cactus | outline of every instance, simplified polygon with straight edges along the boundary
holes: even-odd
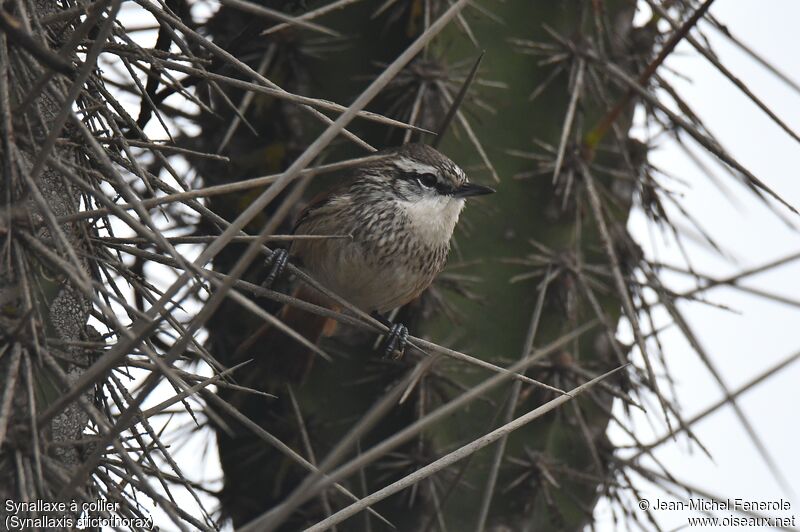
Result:
[[[717,251],[721,250],[680,202],[668,171],[648,164],[648,147],[664,136],[692,139],[756,195],[794,209],[722,147],[662,73],[662,65],[682,41],[693,47],[791,137],[799,137],[718,60],[695,26],[702,20],[762,63],[713,16],[704,2],[407,0],[222,0],[212,14],[205,2],[154,0],[88,2],[6,2],[0,10],[0,155],[3,176],[2,335],[0,346],[0,461],[1,527],[22,527],[17,519],[36,518],[34,526],[93,527],[109,523],[73,523],[81,516],[140,530],[155,525],[150,500],[180,528],[217,531],[225,520],[240,530],[576,530],[593,525],[597,500],[610,500],[615,520],[658,528],[657,516],[631,500],[640,499],[635,474],[660,487],[686,484],[650,469],[639,458],[682,433],[722,406],[730,405],[777,481],[789,492],[788,483],[736,401],[739,395],[797,359],[793,357],[731,390],[676,304],[721,284],[785,303],[791,299],[739,285],[739,280],[795,259],[795,254],[721,279],[695,272],[682,242],[681,216]],[[412,332],[404,357],[387,360],[376,347],[386,325],[343,302],[343,311],[307,307],[304,284],[325,290],[293,262],[282,276],[276,273],[301,208],[313,195],[336,184],[359,156],[411,141],[430,143],[459,163],[474,182],[494,185],[496,195],[472,199],[459,225],[447,268],[424,294],[388,317]],[[661,350],[659,327],[669,318],[715,378],[725,398],[687,421],[658,386],[672,383]],[[213,429],[224,476],[217,516],[206,505],[212,486],[171,444],[181,417],[203,442]],[[648,259],[625,230],[633,205],[673,237],[686,258],[686,268]],[[279,321],[308,332],[333,315],[339,328],[302,354]],[[640,408],[665,430],[649,444],[638,441],[630,408]],[[691,276],[694,289],[676,293],[658,277],[664,269]],[[634,105],[645,117],[647,143],[632,138]],[[613,419],[632,444],[616,448],[606,433]],[[193,506],[182,505],[179,492],[193,496]],[[68,504],[47,512],[48,501]],[[634,26],[634,9],[647,22]]]
[[[590,203],[581,165],[602,168],[592,180],[601,193],[609,230],[623,234],[632,191],[608,169],[630,170],[643,161],[625,135],[631,119],[628,107],[613,131],[592,150],[587,135],[623,93],[584,53],[596,53],[631,70],[649,51],[648,43],[632,42],[632,10],[627,2],[583,3],[506,2],[486,7],[490,14],[472,5],[399,75],[369,109],[432,130],[440,124],[481,48],[486,51],[478,76],[440,148],[480,182],[497,181],[498,194],[468,208],[446,271],[428,294],[399,312],[414,334],[427,337],[505,368],[521,356],[533,328],[532,347],[543,346],[600,313],[605,324],[542,359],[527,375],[566,390],[627,360],[612,336],[621,303],[611,281],[609,261]],[[374,509],[402,530],[436,529],[469,530],[484,522],[490,529],[575,530],[590,520],[594,502],[608,479],[605,431],[612,399],[603,393],[585,398],[515,432],[507,439],[377,505]],[[208,24],[212,36],[287,90],[340,102],[353,101],[367,80],[398,55],[448,5],[442,1],[389,2],[377,12],[375,3],[359,2],[314,21],[347,37],[339,39],[296,29],[283,30],[261,40],[252,38],[263,27],[238,10],[222,8]],[[238,356],[257,359],[246,381],[280,397],[272,401],[223,390],[219,394],[284,442],[306,452],[297,423],[307,430],[314,453],[323,457],[385,391],[424,356],[411,350],[400,364],[381,361],[373,350],[374,336],[347,330],[322,346],[335,357],[333,365],[317,360],[304,382],[290,382],[273,363],[268,370],[259,361],[270,349],[263,345]],[[372,491],[558,395],[530,384],[506,384],[433,426],[362,472],[363,489]],[[239,527],[283,500],[307,473],[233,420],[233,429],[218,429],[225,484],[221,498],[222,512]],[[319,130],[321,124],[293,105],[256,94],[245,116],[259,136],[240,124],[224,151],[236,162],[228,171],[205,164],[200,172],[209,185],[280,171]],[[408,397],[359,442],[366,449],[492,374],[460,361],[440,360],[424,375]],[[209,325],[214,354],[228,365],[242,360],[226,357],[260,325],[259,320],[229,302]],[[352,130],[374,146],[384,148],[421,135],[359,121]],[[328,501],[318,497],[285,523],[287,531],[304,527],[323,516]],[[212,210],[231,220],[247,203],[253,192],[211,201]],[[206,151],[218,145],[226,129],[211,120],[197,140]],[[231,246],[214,264],[225,272],[240,253]],[[342,140],[334,151],[335,155],[362,155],[355,143]],[[323,177],[311,184],[311,190],[324,189],[335,178]],[[255,283],[266,274],[257,264],[247,277]],[[244,27],[243,37],[228,39],[231,28]],[[273,1],[270,5],[289,11],[292,6]],[[233,91],[230,101],[239,102],[243,94]],[[564,152],[557,156],[565,127]],[[555,159],[561,159],[554,183]],[[346,525],[361,530],[363,522]]]

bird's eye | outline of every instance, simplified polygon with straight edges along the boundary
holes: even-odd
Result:
[[[417,179],[418,183],[424,187],[429,188],[434,188],[437,183],[437,179],[435,175],[431,173],[418,174]]]

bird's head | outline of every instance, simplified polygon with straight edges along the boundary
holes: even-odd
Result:
[[[414,225],[420,229],[422,235],[429,236],[431,241],[449,239],[467,198],[494,192],[493,188],[469,182],[465,172],[450,159],[432,147],[422,144],[407,144],[386,153],[386,157],[362,170],[356,186],[370,198],[380,201],[392,201],[405,212]]]
[[[450,159],[435,149],[424,144],[407,144],[396,149],[384,163],[386,169],[385,178],[398,195],[409,201],[418,201],[435,198],[456,200],[459,205],[463,205],[463,201],[466,197],[488,194],[494,192],[491,187],[470,183],[464,171]]]

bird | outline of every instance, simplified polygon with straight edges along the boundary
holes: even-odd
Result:
[[[384,343],[384,354],[392,358],[402,357],[408,332],[404,324],[388,322],[384,314],[415,299],[430,285],[445,266],[456,224],[468,198],[496,192],[490,187],[470,182],[465,173],[457,164],[433,147],[420,143],[410,143],[377,153],[378,157],[352,169],[350,179],[311,201],[296,221],[293,232],[297,235],[349,235],[349,238],[295,239],[288,250],[275,250],[271,258],[273,267],[264,284],[270,285],[281,273],[287,260],[302,268],[320,283],[361,310],[374,316],[391,329]],[[280,319],[315,345],[323,334],[331,335],[333,321],[288,305],[279,312]],[[338,309],[335,303],[315,289],[303,285],[294,296],[328,308]],[[281,333],[269,343],[271,351],[301,347],[294,340]]]

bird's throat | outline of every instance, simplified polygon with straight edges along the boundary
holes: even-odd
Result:
[[[447,244],[452,236],[454,229],[464,205],[464,200],[447,196],[433,196],[414,201],[398,201],[399,205],[404,211],[415,237],[429,246],[436,247]]]

